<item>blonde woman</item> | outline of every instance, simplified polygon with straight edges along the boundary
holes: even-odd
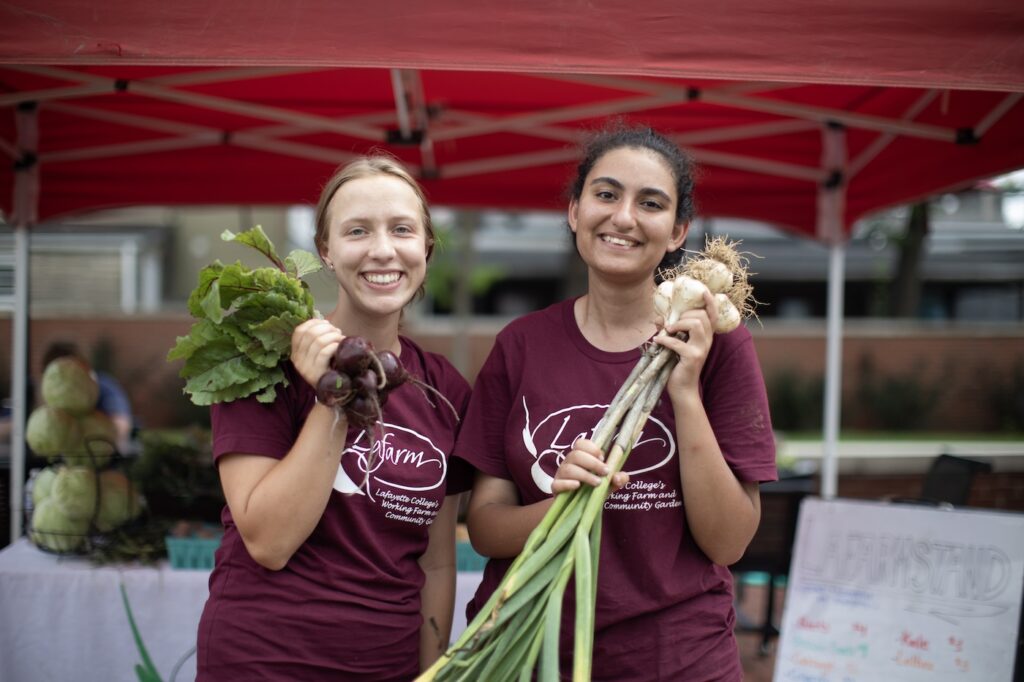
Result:
[[[468,482],[452,474],[447,463],[459,420],[444,404],[433,407],[415,385],[405,385],[391,392],[372,437],[315,400],[314,388],[344,336],[364,336],[377,349],[395,352],[407,371],[445,395],[461,414],[469,400],[469,385],[444,358],[427,352],[399,332],[403,309],[421,291],[434,240],[427,203],[420,187],[396,161],[380,156],[363,158],[338,170],[325,186],[317,208],[315,245],[325,267],[338,283],[337,305],[326,317],[301,324],[293,334],[287,385],[270,405],[249,399],[213,406],[213,450],[228,505],[223,513],[225,534],[210,581],[210,595],[198,629],[198,680],[410,680],[448,645],[455,585],[454,531],[459,495]]]

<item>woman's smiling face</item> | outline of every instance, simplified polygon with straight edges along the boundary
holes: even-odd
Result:
[[[400,178],[383,174],[377,174],[349,180],[340,187],[331,200],[327,210],[329,229],[322,255],[326,263],[331,267],[352,313],[383,315],[398,313],[411,301],[425,278],[427,254],[427,235],[420,201],[413,189]]]
[[[643,148],[621,147],[609,151],[597,160],[585,180],[580,197],[570,202],[568,218],[570,227],[575,234],[577,247],[584,261],[592,271],[615,280],[650,279],[665,253],[680,248],[685,238],[687,227],[686,223],[676,224],[676,184],[667,163],[655,152]]]

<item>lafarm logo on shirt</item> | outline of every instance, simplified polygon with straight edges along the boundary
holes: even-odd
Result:
[[[533,481],[542,492],[550,494],[554,474],[578,437],[592,438],[608,406],[591,404],[575,405],[558,410],[541,419],[532,427],[529,408],[524,395],[523,400],[525,423],[522,435],[525,447],[534,459],[531,471]],[[631,477],[660,468],[672,460],[676,447],[674,437],[670,430],[663,422],[652,416],[646,424],[631,453],[624,469]]]
[[[363,495],[380,504],[386,504],[385,500],[403,499],[407,502],[417,499],[406,494],[433,490],[443,485],[446,475],[447,463],[443,453],[428,437],[408,428],[385,422],[373,440],[364,429],[344,450],[333,487],[341,493]]]

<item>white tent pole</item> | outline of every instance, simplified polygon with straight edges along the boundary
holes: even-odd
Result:
[[[461,374],[468,376],[471,361],[470,324],[472,317],[472,301],[471,280],[475,262],[475,252],[474,235],[479,216],[476,211],[461,210],[457,212],[456,229],[460,241],[459,250],[460,267],[456,268],[455,295],[454,299],[455,331],[452,346],[452,363]]]
[[[10,437],[10,540],[15,542],[22,534],[23,506],[26,453],[24,431],[27,414],[28,323],[30,250],[28,228],[37,221],[39,179],[36,155],[38,136],[37,106],[33,103],[19,105],[16,118],[19,157],[16,165],[13,202],[14,250],[14,287],[15,297],[12,327],[12,425]]]
[[[401,70],[392,68],[390,71],[392,86],[395,100],[396,114],[399,131],[403,139],[408,139],[411,137],[412,125],[407,96],[404,85]]]
[[[821,479],[821,495],[826,499],[831,499],[837,496],[838,478],[838,443],[841,401],[842,369],[841,361],[842,351],[842,337],[843,305],[845,270],[845,246],[843,242],[838,241],[830,246],[828,281],[828,297],[824,410],[823,459]]]
[[[842,375],[842,330],[845,269],[845,240],[844,225],[847,160],[845,131],[840,125],[832,124],[824,127],[822,139],[822,168],[830,178],[818,188],[818,237],[830,245],[827,310],[823,450],[820,493],[824,499],[836,498],[838,485],[838,442],[840,419]]]

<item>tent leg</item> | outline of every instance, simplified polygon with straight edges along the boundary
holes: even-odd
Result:
[[[27,381],[28,295],[29,238],[27,225],[17,223],[14,230],[14,284],[15,298],[12,328],[12,378],[11,387],[12,407],[10,441],[10,540],[15,541],[22,535],[23,507],[26,453],[24,431],[27,415]]]
[[[845,265],[845,245],[837,242],[830,247],[828,290],[828,304],[826,342],[826,359],[824,409],[824,448],[821,481],[821,493],[823,498],[831,499],[837,496],[838,470],[838,438],[840,417],[842,372],[841,360],[842,354],[842,331]]]
[[[842,330],[845,269],[845,247],[844,224],[847,166],[846,134],[842,125],[830,121],[822,129],[822,169],[825,179],[818,190],[818,236],[830,245],[827,315],[823,450],[821,481],[821,494],[824,499],[836,498],[838,483],[838,438],[841,406],[842,352]]]
[[[14,247],[15,251],[14,280],[15,301],[12,325],[12,415],[10,441],[10,540],[14,542],[23,535],[23,506],[26,456],[25,427],[27,412],[28,325],[29,317],[29,226],[37,221],[39,178],[36,156],[38,133],[37,109],[34,103],[20,104],[16,116],[19,158],[16,167],[13,202]]]
[[[456,267],[454,304],[455,330],[451,358],[453,364],[463,376],[468,376],[471,362],[470,335],[470,322],[472,318],[472,297],[471,280],[475,262],[474,233],[479,216],[476,211],[460,210],[457,214],[457,230],[460,241],[460,267]]]

